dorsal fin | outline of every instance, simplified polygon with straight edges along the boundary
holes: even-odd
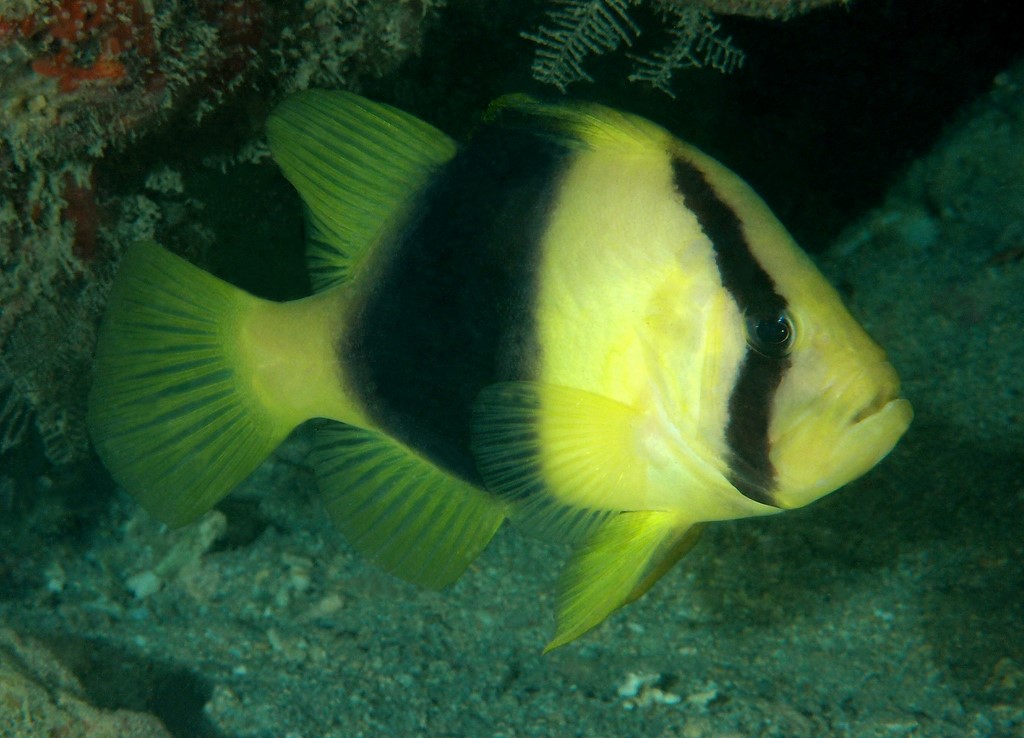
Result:
[[[307,259],[314,289],[319,292],[349,279],[369,251],[435,169],[453,157],[457,146],[448,136],[410,114],[345,91],[308,90],[289,97],[274,110],[266,123],[271,152],[289,181],[296,187],[306,207],[308,216]]]
[[[670,147],[674,139],[665,129],[643,118],[593,103],[574,101],[546,102],[524,94],[517,93],[502,96],[493,101],[486,111],[485,120],[488,124],[531,131],[553,139],[570,148],[598,148],[614,150],[641,150],[661,152]]]

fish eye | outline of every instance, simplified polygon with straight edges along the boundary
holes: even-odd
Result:
[[[788,354],[792,346],[795,333],[793,323],[784,311],[757,312],[746,315],[746,327],[748,344],[757,352],[770,358],[782,358]]]

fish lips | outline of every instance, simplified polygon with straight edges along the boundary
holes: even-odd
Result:
[[[779,479],[779,484],[773,495],[774,502],[779,508],[790,509],[804,506],[865,474],[889,454],[908,428],[913,418],[913,408],[906,398],[879,395],[853,414],[847,426],[836,435],[825,455],[818,463],[823,473],[811,481],[799,485],[787,486],[784,473]]]

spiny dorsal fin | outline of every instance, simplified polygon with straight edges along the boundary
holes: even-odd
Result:
[[[396,441],[380,433],[332,422],[319,429],[314,465],[329,513],[352,545],[390,573],[415,584],[438,589],[454,581],[487,545],[505,517],[506,505],[488,493],[447,474]]]
[[[435,169],[455,155],[455,142],[437,129],[407,113],[344,91],[308,90],[289,97],[274,110],[266,124],[272,155],[306,204],[308,218],[307,257],[314,288],[319,292],[348,279],[369,251]]]
[[[596,104],[578,101],[546,102],[524,94],[517,93],[503,96],[493,101],[486,111],[485,120],[490,124],[530,131],[556,140],[569,148],[580,148],[661,152],[670,147],[674,139],[665,129],[641,117]]]

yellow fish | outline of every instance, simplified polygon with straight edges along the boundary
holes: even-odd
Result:
[[[313,463],[330,513],[352,544],[394,575],[433,588],[455,581],[507,518],[543,536],[576,543],[562,578],[553,648],[570,642],[643,593],[692,546],[705,522],[771,514],[806,505],[866,472],[889,452],[913,417],[892,366],[760,198],[725,167],[643,118],[591,104],[549,104],[516,94],[493,102],[471,142],[461,147],[440,131],[402,111],[344,92],[306,91],[283,102],[268,120],[273,157],[303,198],[308,212],[308,259],[316,294],[287,304],[257,299],[151,243],[138,244],[125,255],[101,330],[88,420],[96,448],[116,480],[157,517],[173,526],[191,522],[233,489],[301,422],[322,417]]]

